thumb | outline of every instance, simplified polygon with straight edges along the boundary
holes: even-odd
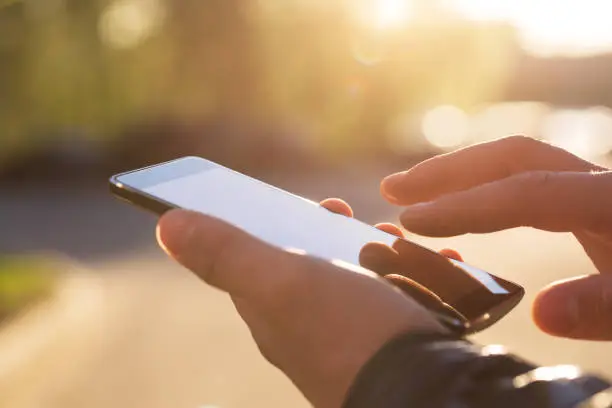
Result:
[[[555,283],[542,291],[535,300],[533,311],[534,320],[541,330],[551,335],[568,338],[601,341],[612,341],[612,275],[592,275]]]
[[[179,210],[174,210],[165,214],[159,221],[157,232],[160,244],[168,254],[207,283],[236,297],[253,300],[263,300],[271,298],[296,285],[296,280],[303,279],[304,261],[299,262],[288,252],[273,247],[237,228],[217,219],[194,212]]]

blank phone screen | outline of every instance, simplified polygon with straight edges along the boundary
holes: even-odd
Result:
[[[119,181],[124,184],[177,207],[200,212],[223,220],[276,247],[302,251],[309,255],[331,261],[338,261],[362,266],[381,274],[400,274],[416,281],[431,290],[452,306],[459,307],[465,304],[465,298],[477,294],[486,294],[493,297],[509,295],[510,288],[501,280],[483,271],[458,261],[450,260],[432,251],[379,230],[360,221],[332,213],[317,204],[211,162],[197,158],[187,158],[123,176]],[[468,316],[482,311],[475,309],[461,311]],[[182,163],[180,160],[198,163]]]

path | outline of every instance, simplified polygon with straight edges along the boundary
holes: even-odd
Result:
[[[75,236],[63,238],[62,248],[78,248],[72,255],[81,259],[90,273],[79,272],[69,276],[67,288],[58,302],[39,310],[0,335],[0,406],[14,408],[141,408],[183,408],[212,407],[229,408],[308,407],[288,381],[260,357],[247,332],[225,296],[207,287],[166,259],[153,245],[153,220],[125,206],[107,200],[101,191],[80,191],[66,195],[61,188],[57,195],[46,192],[47,211],[35,192],[15,193],[0,206],[11,206],[15,214],[12,221],[20,224],[21,242],[28,244],[30,249],[46,245],[55,230],[66,224]],[[477,338],[484,342],[502,343],[526,357],[545,364],[574,363],[612,377],[612,345],[554,340],[539,333],[529,321],[529,304],[536,290],[552,280],[592,271],[592,267],[570,237],[523,230],[514,230],[484,238],[471,236],[446,240],[420,240],[433,248],[454,247],[473,263],[524,284],[529,292],[527,298],[515,312],[494,328]],[[342,196],[356,203],[358,214],[371,223],[393,218],[393,211],[376,200],[364,201],[365,192],[374,190],[377,177],[347,183],[332,179],[324,183],[305,180],[293,181],[294,191],[318,199],[340,190]],[[25,238],[37,228],[35,221],[53,214],[53,220],[43,233],[31,240]],[[124,242],[106,244],[106,251],[88,253],[87,248],[96,248],[96,241],[113,240],[117,237]],[[72,246],[69,239],[82,241]],[[3,233],[0,243],[8,241]]]

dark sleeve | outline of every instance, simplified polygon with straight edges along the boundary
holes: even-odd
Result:
[[[595,377],[582,375],[576,367],[568,366],[541,368],[504,353],[500,348],[481,347],[455,337],[437,334],[410,334],[395,339],[382,348],[362,369],[347,397],[344,408],[491,408],[517,408],[608,408],[612,407],[612,391],[609,383]]]

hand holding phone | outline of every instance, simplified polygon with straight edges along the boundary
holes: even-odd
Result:
[[[188,157],[119,175],[111,178],[111,190],[120,197],[159,214],[174,208],[188,209],[215,217],[235,226],[271,245],[285,249],[294,249],[336,264],[361,265],[383,276],[392,275],[401,276],[425,288],[443,302],[424,305],[444,321],[452,321],[455,329],[463,334],[474,333],[492,325],[515,307],[525,291],[519,286],[459,261],[452,260],[416,244],[353,219],[332,213],[314,203],[201,158]]]
[[[246,323],[263,356],[285,373],[315,407],[341,407],[359,371],[384,345],[394,338],[412,333],[443,336],[445,331],[430,312],[372,273],[349,265],[338,265],[294,252],[284,251],[255,238],[244,231],[218,219],[193,212],[174,210],[161,217],[158,227],[158,236],[166,252],[210,285],[229,294],[238,312]],[[201,310],[196,313],[215,313],[215,310]]]

